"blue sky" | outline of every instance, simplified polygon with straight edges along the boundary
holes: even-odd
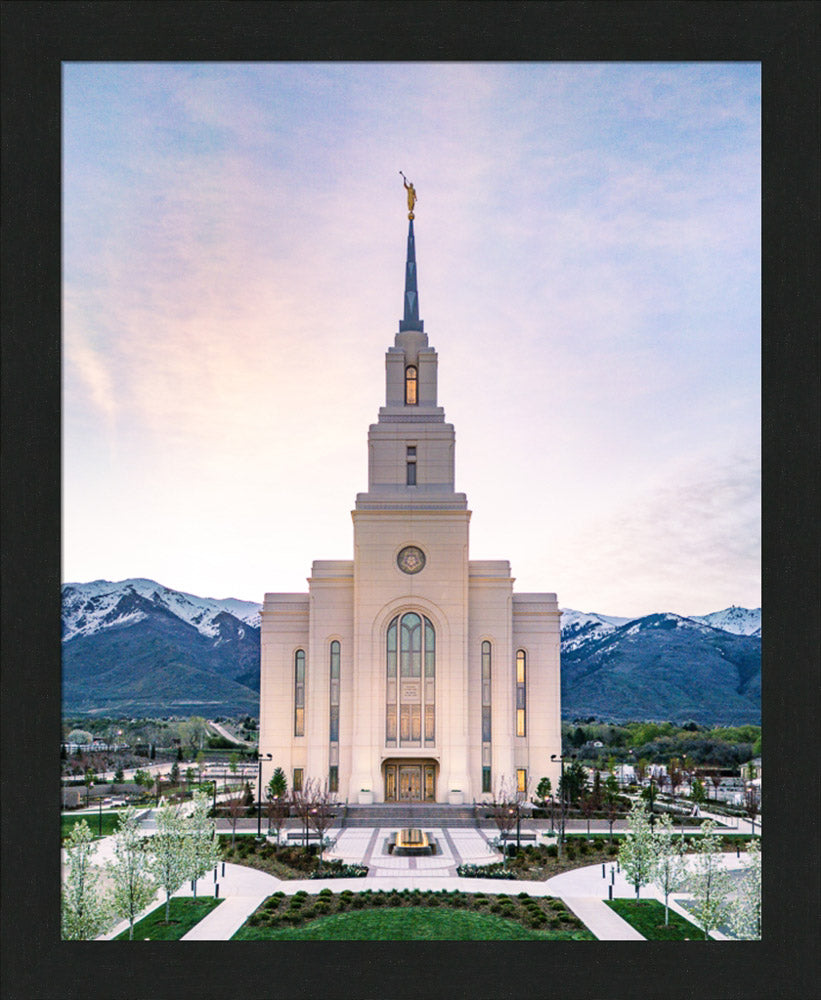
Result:
[[[439,398],[457,433],[457,488],[469,495],[472,558],[510,558],[518,590],[557,591],[561,606],[625,616],[667,610],[693,614],[760,602],[760,72],[757,64],[369,63],[277,64],[64,64],[64,580],[144,576],[199,595],[260,600],[267,590],[304,590],[312,559],[352,557],[351,508],[367,481],[366,432],[384,398],[384,357],[401,315],[407,218],[400,169],[415,183],[420,312],[439,359]]]

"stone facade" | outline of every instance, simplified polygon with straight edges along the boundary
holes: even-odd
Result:
[[[560,752],[560,616],[555,593],[515,594],[509,562],[469,559],[469,516],[465,494],[454,492],[455,435],[437,400],[437,358],[419,319],[413,222],[409,226],[404,319],[386,356],[386,400],[368,434],[368,490],[355,498],[353,560],[313,562],[308,594],[267,593],[262,611],[260,749],[274,758],[263,765],[263,784],[277,765],[284,769],[290,785],[308,778],[328,780],[340,799],[352,802],[421,800],[458,803],[488,798],[504,779],[508,787],[524,783],[530,793],[545,774],[557,785],[559,768],[549,757]]]

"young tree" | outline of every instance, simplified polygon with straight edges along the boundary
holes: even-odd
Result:
[[[664,815],[654,830],[655,852],[656,861],[654,881],[659,887],[664,896],[665,914],[665,925],[669,925],[669,894],[682,886],[686,873],[683,858],[683,839],[679,838],[678,843],[674,842],[673,824],[669,815]]]
[[[580,808],[587,821],[587,838],[590,839],[590,822],[593,815],[596,810],[596,803],[594,794],[585,792],[580,799]]]
[[[64,940],[92,940],[105,930],[111,919],[110,909],[99,890],[100,872],[93,863],[93,857],[96,852],[93,835],[84,819],[73,827],[66,845],[66,876],[61,895],[61,935]]]
[[[328,783],[321,785],[319,780],[314,781],[310,779],[306,784],[307,814],[308,822],[317,834],[319,842],[319,856],[318,871],[321,871],[325,834],[332,824],[334,819],[335,795],[328,791]]]
[[[747,815],[751,822],[753,836],[755,833],[755,821],[760,809],[760,802],[758,790],[756,786],[749,784],[745,790],[744,795],[744,808]]]
[[[730,927],[734,936],[743,940],[761,940],[761,858],[760,841],[754,837],[747,846],[748,859],[739,885],[738,897],[731,906]]]
[[[232,826],[232,836],[231,845],[233,850],[235,845],[236,827],[238,819],[245,815],[247,807],[245,803],[245,794],[241,791],[237,791],[228,799],[227,804],[228,813]]]
[[[194,807],[188,819],[187,834],[189,841],[189,848],[186,856],[188,864],[185,876],[193,882],[193,894],[196,899],[197,880],[213,868],[220,861],[221,853],[216,833],[216,822],[209,817],[210,800],[208,795],[198,793],[194,798]]]
[[[503,777],[500,782],[498,793],[490,804],[493,819],[498,829],[503,845],[503,868],[507,868],[507,836],[516,824],[519,805],[517,793],[509,791],[506,781]],[[515,788],[515,784],[511,787]]]
[[[609,838],[611,845],[613,840],[613,823],[618,816],[619,808],[619,790],[618,781],[614,775],[610,774],[605,781],[604,786],[604,806],[606,815],[609,825]]]
[[[698,778],[694,778],[691,787],[691,798],[696,805],[697,806],[701,806],[706,800],[706,793],[703,784]]]
[[[175,760],[172,765],[170,773],[170,777],[173,784],[176,785],[179,781],[180,772],[179,763]]]
[[[536,789],[536,799],[540,806],[544,808],[545,802],[551,796],[552,790],[552,786],[551,779],[547,777],[542,777],[538,783]]]
[[[112,904],[115,917],[129,920],[129,940],[133,940],[134,918],[154,899],[156,888],[150,869],[150,855],[144,848],[143,840],[137,826],[137,811],[130,807],[121,815],[118,830],[114,838],[114,861],[108,864],[107,869],[112,880]]]
[[[178,807],[168,805],[157,813],[157,833],[150,839],[151,871],[157,885],[166,891],[166,923],[170,923],[170,896],[179,889],[191,867],[191,862],[189,857],[190,841],[187,836],[186,823]]]
[[[274,771],[272,776],[267,786],[270,798],[278,797],[283,799],[287,794],[287,780],[284,772],[281,767],[277,767]]]
[[[290,813],[290,803],[286,795],[272,794],[270,781],[266,789],[266,813],[268,820],[268,828],[274,827],[276,831],[277,842],[277,846],[280,846],[281,831]]]
[[[710,932],[726,920],[729,914],[728,898],[731,887],[730,877],[723,863],[719,839],[714,832],[715,824],[711,819],[703,824],[694,864],[688,873],[686,885],[694,898],[693,917],[704,932],[705,940],[709,939]]]
[[[565,767],[563,776],[559,782],[559,795],[568,805],[576,803],[587,788],[588,782],[586,768],[577,760],[572,760],[570,764]]]
[[[84,781],[86,788],[86,805],[88,808],[91,787],[94,785],[96,777],[95,771],[92,767],[88,767],[85,772]]]
[[[629,828],[625,838],[619,847],[619,863],[629,881],[634,885],[637,900],[640,895],[640,888],[653,880],[655,869],[655,843],[647,812],[643,802],[638,800],[633,806],[629,815]]]

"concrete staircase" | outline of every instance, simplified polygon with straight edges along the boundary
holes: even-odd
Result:
[[[454,828],[465,827],[476,827],[473,805],[454,806],[446,804],[424,803],[382,803],[369,805],[348,805],[344,825],[349,828],[378,827],[388,828],[417,827],[421,828],[440,827]]]

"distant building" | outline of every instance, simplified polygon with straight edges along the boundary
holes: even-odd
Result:
[[[514,593],[510,563],[469,558],[469,512],[465,494],[455,492],[455,434],[437,400],[438,359],[419,318],[413,213],[409,212],[403,317],[386,358],[385,404],[368,432],[368,490],[355,498],[353,560],[314,561],[307,593],[267,593],[262,610],[260,752],[274,756],[264,764],[264,783],[280,765],[296,789],[308,778],[327,780],[330,789],[351,802],[425,801],[458,803],[491,796],[502,779],[524,791],[545,774],[557,785],[560,767],[549,759],[561,753],[560,702],[560,614],[555,593]]]

